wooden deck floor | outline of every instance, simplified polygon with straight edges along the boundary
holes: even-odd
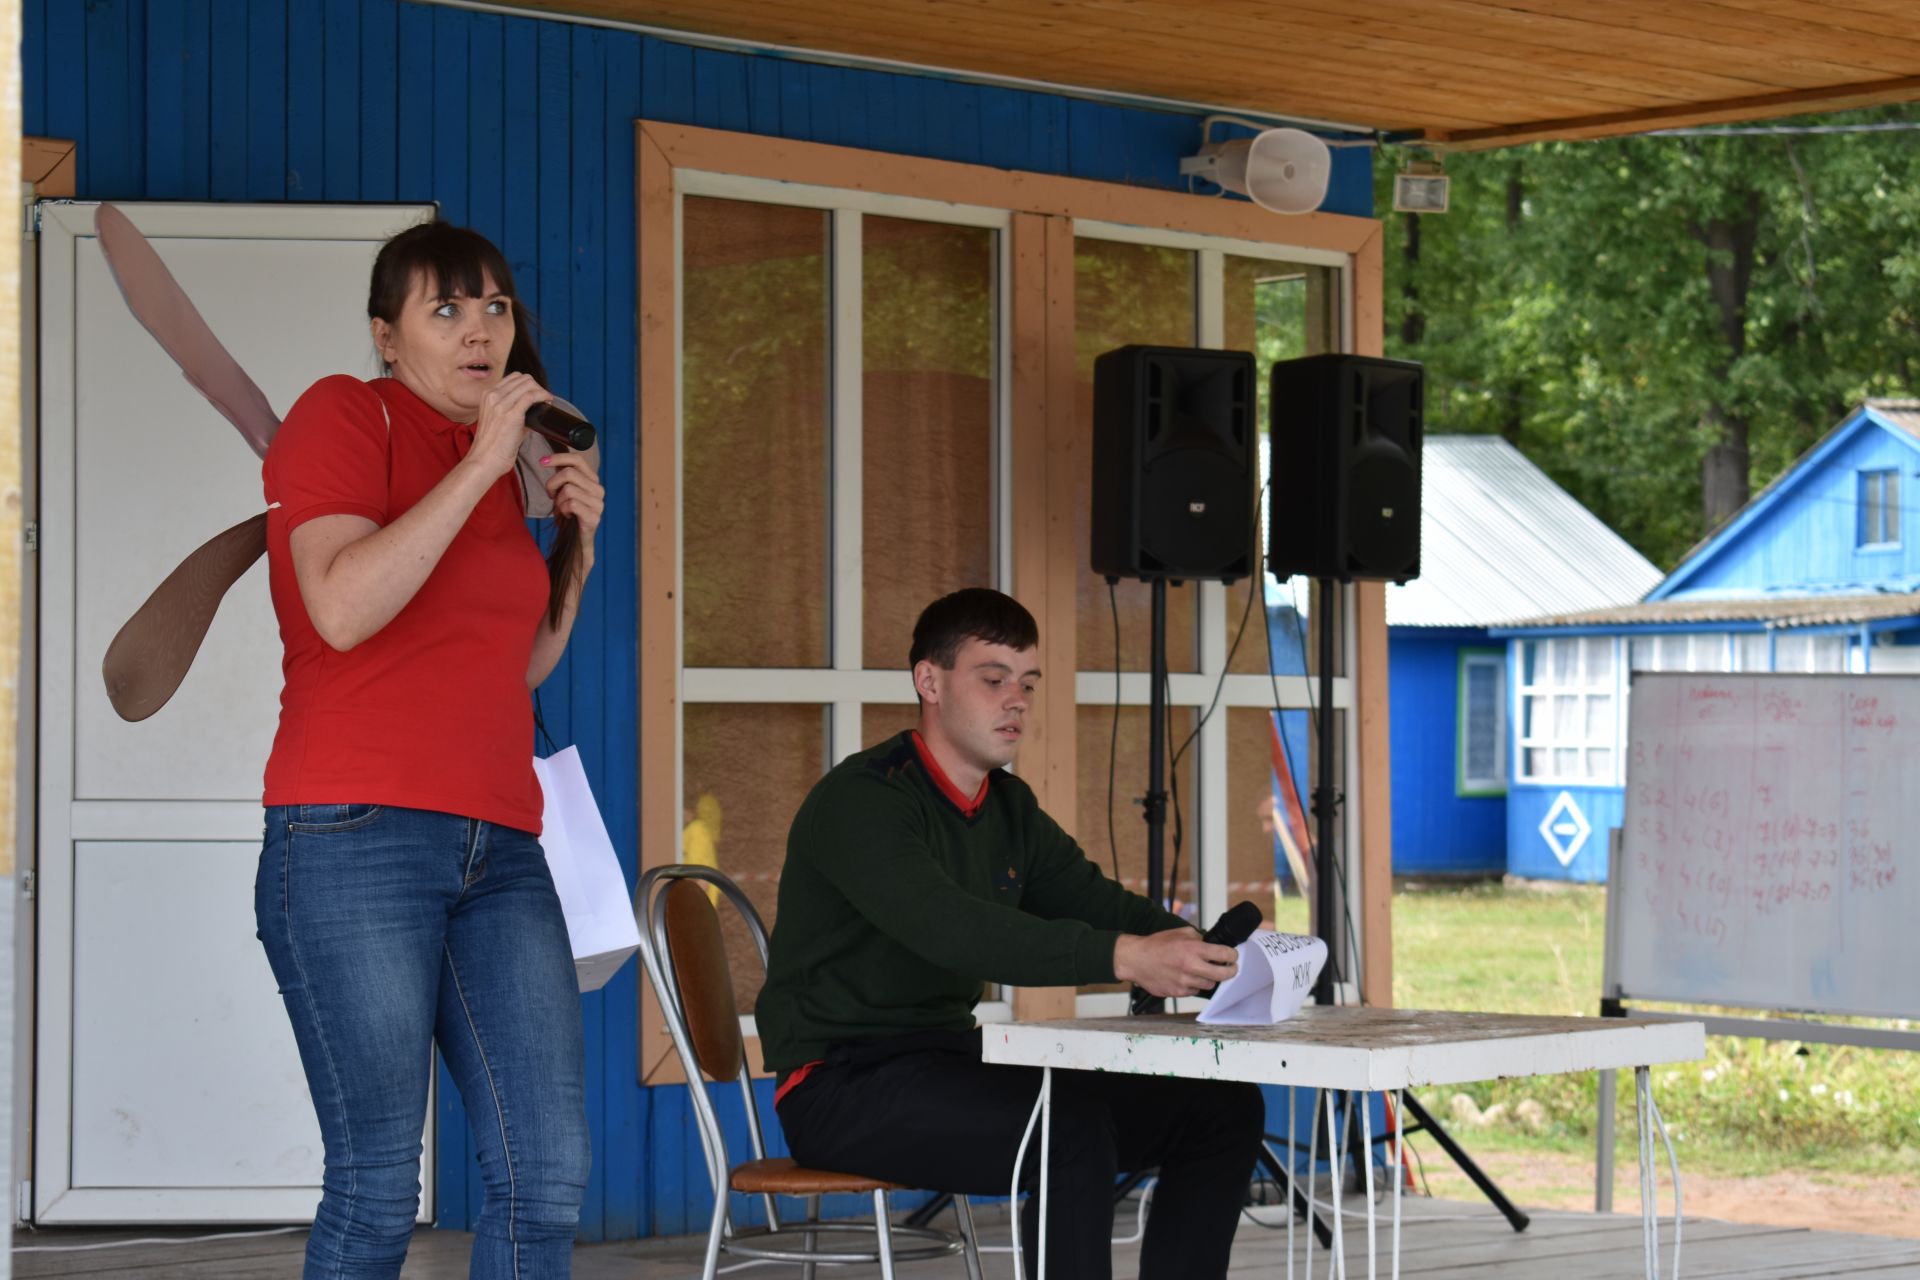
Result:
[[[1485,1205],[1431,1200],[1406,1201],[1401,1275],[1426,1280],[1597,1280],[1642,1274],[1638,1218],[1540,1211],[1525,1234],[1515,1234]],[[13,1275],[28,1280],[50,1277],[141,1277],[145,1280],[290,1280],[299,1276],[303,1233],[180,1244],[139,1244],[117,1248],[31,1252],[34,1247],[100,1244],[146,1236],[186,1237],[200,1233],[185,1231],[112,1232],[68,1229],[17,1233]],[[1685,1225],[1681,1274],[1691,1280],[1811,1280],[1816,1277],[1864,1276],[1871,1280],[1920,1280],[1920,1241],[1688,1219]],[[579,1246],[573,1267],[576,1280],[673,1280],[698,1275],[701,1241],[683,1238]],[[459,1232],[418,1232],[404,1274],[407,1280],[463,1280],[471,1238]],[[1285,1229],[1269,1230],[1242,1220],[1231,1269],[1233,1276],[1285,1276]],[[955,1259],[902,1268],[903,1275],[930,1280],[960,1280],[965,1268]],[[1348,1218],[1349,1277],[1366,1277],[1364,1229]],[[1007,1239],[1005,1212],[984,1209],[978,1214],[987,1245],[1005,1247]],[[1136,1274],[1138,1246],[1116,1246],[1115,1275]],[[1011,1276],[1011,1262],[1003,1251],[984,1260],[989,1280]],[[877,1267],[829,1269],[827,1274],[859,1280],[879,1275]],[[1662,1276],[1670,1276],[1670,1223],[1663,1232]],[[1134,1215],[1125,1210],[1115,1229],[1123,1235],[1134,1231]],[[754,1275],[798,1275],[797,1268],[762,1267]],[[1388,1275],[1383,1221],[1380,1277]],[[1325,1251],[1316,1251],[1315,1272],[1325,1276]]]

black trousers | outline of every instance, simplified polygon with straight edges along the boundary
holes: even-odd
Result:
[[[1141,1256],[1141,1280],[1203,1280],[1224,1275],[1264,1124],[1264,1101],[1256,1085],[1110,1073],[1054,1072],[1047,1269],[1050,1280],[1106,1280],[1112,1273],[1113,1192],[1117,1173],[1159,1168]],[[925,1033],[837,1049],[782,1100],[777,1110],[793,1156],[803,1165],[959,1194],[1004,1195],[1010,1188],[1013,1161],[1039,1092],[1039,1069],[982,1064],[978,1031],[965,1034]],[[1021,1223],[1027,1258],[1036,1257],[1037,1204],[1030,1195]],[[1040,1139],[1036,1129],[1022,1175],[1026,1190],[1036,1191]]]

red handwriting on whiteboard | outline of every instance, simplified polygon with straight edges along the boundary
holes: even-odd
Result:
[[[1768,720],[1774,723],[1789,723],[1796,722],[1802,706],[1802,701],[1777,690],[1769,690],[1764,695],[1762,701],[1762,714]]]

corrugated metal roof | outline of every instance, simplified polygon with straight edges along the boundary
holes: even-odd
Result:
[[[1657,569],[1502,437],[1487,435],[1427,435],[1423,451],[1421,578],[1386,588],[1388,623],[1397,626],[1485,626],[1637,601],[1661,579]]]
[[[1873,410],[1877,416],[1915,437],[1920,439],[1920,399],[1866,399],[1864,407]]]
[[[1673,598],[1525,619],[1508,624],[1514,627],[1560,627],[1650,624],[1758,622],[1780,627],[1843,625],[1920,614],[1920,593],[1891,593],[1774,597],[1761,596],[1730,599]]]

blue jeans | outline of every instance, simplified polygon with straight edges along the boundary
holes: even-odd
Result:
[[[566,1277],[591,1158],[584,1104],[584,1046],[576,979],[563,916],[538,840],[526,832],[444,813],[360,804],[269,807],[255,896],[258,930],[288,1010],[321,1128],[325,1157],[323,1192],[306,1252],[306,1280],[387,1280],[399,1276],[419,1205],[418,1169],[434,1042],[458,1085],[476,1141],[485,1191],[469,1273],[476,1280],[551,1280]]]

